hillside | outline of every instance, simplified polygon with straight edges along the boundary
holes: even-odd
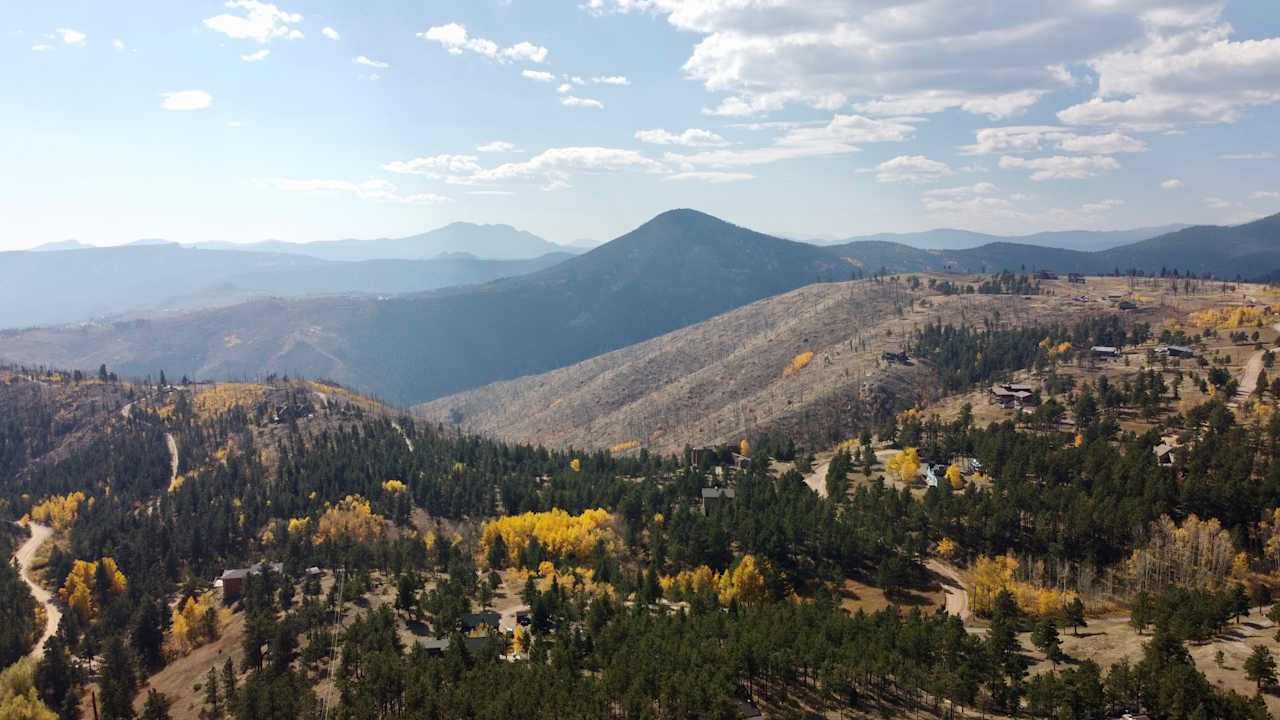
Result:
[[[428,259],[444,254],[465,253],[481,258],[499,260],[531,259],[551,253],[572,252],[569,248],[548,241],[531,233],[503,224],[479,224],[456,222],[430,231],[402,238],[352,239],[296,243],[273,240],[247,244],[225,243],[200,243],[197,247],[216,249],[295,254],[327,260],[348,262],[379,259]]]
[[[944,295],[925,286],[913,291],[903,284],[862,281],[813,285],[760,301],[669,334],[551,372],[487,386],[418,406],[413,410],[424,418],[511,441],[580,448],[644,447],[656,452],[678,452],[683,446],[736,442],[740,437],[776,433],[818,445],[832,438],[813,434],[816,427],[837,438],[890,412],[934,399],[940,391],[927,365],[886,366],[880,361],[882,352],[901,350],[910,331],[932,321],[981,323],[996,320],[1015,326],[1113,313],[1105,304],[1075,305],[1064,286],[1058,296]],[[799,371],[787,372],[788,363],[805,352],[813,352],[811,363]],[[1095,294],[1122,282],[1094,279],[1088,289]]]
[[[361,262],[326,261],[300,255],[232,250],[193,249],[167,243],[104,248],[10,252],[0,253],[0,328],[78,322],[130,313],[186,310],[230,304],[265,295],[288,297],[355,292],[388,294],[426,291],[454,285],[480,283],[546,268],[571,256],[564,252],[526,260],[481,260],[467,255],[452,255],[426,260],[373,260]]]
[[[202,378],[250,377],[270,371],[330,377],[401,403],[418,402],[490,382],[553,369],[676,329],[753,301],[842,273],[839,261],[818,248],[758,234],[692,211],[672,211],[601,247],[537,273],[480,286],[383,299],[348,297],[297,301],[269,300],[173,316],[72,329],[50,328],[0,334],[0,356],[11,359],[93,369],[104,361],[126,374],[141,375],[160,371]]]

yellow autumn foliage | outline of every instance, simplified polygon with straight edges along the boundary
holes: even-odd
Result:
[[[582,464],[581,459],[577,458],[573,458],[570,462],[570,468],[574,473],[581,472]]]
[[[610,449],[611,454],[618,454],[630,451],[639,448],[642,443],[638,440],[630,440],[615,444]]]
[[[1060,615],[1065,607],[1078,596],[1075,592],[1039,587],[1016,579],[1015,574],[1019,566],[1017,559],[1009,555],[993,557],[980,556],[971,568],[969,595],[974,612],[980,615],[987,615],[993,610],[996,598],[1001,592],[1008,591],[1024,613],[1044,618]]]
[[[946,559],[950,559],[955,555],[957,548],[956,543],[949,538],[943,537],[937,544],[935,550],[939,557]]]
[[[736,567],[718,574],[705,565],[689,570],[684,570],[673,576],[659,577],[659,583],[665,593],[680,598],[687,598],[714,593],[720,603],[726,605],[736,599],[742,605],[753,605],[766,599],[767,591],[762,570],[763,562],[749,554],[744,556]]]
[[[598,541],[603,540],[608,548],[613,549],[618,543],[614,517],[604,509],[589,509],[576,517],[559,508],[547,512],[537,513],[531,512],[490,521],[483,526],[481,536],[481,552],[486,557],[496,538],[501,536],[508,551],[508,558],[518,558],[523,555],[532,538],[536,538],[540,546],[554,557],[585,562],[591,559]]]
[[[30,517],[36,522],[50,525],[57,530],[64,530],[73,525],[77,517],[80,505],[86,500],[85,492],[77,491],[65,495],[57,496],[51,496],[31,508]]]
[[[382,532],[384,517],[372,512],[370,502],[359,495],[348,495],[336,505],[328,508],[318,521],[314,541],[317,545],[326,540],[334,541],[343,540],[362,542],[379,536]]]
[[[806,351],[795,355],[784,369],[783,376],[787,377],[797,372],[810,364],[814,356],[813,351]]]
[[[309,534],[311,523],[310,517],[296,517],[289,519],[287,527],[287,534],[291,537],[297,537]]]
[[[255,406],[265,398],[266,390],[264,386],[253,383],[227,383],[205,388],[195,394],[192,405],[197,415],[202,418],[211,418],[224,414],[235,407],[250,408]]]
[[[742,438],[739,444],[739,453],[743,456],[751,456],[751,445],[748,439]]]
[[[400,494],[406,492],[408,489],[406,485],[401,481],[392,479],[382,483],[382,487],[384,491],[394,494]]]
[[[958,465],[953,462],[947,469],[945,473],[945,478],[949,483],[953,489],[958,490],[962,489],[964,485],[964,481],[962,473]]]
[[[118,596],[126,591],[128,584],[126,576],[121,572],[113,558],[105,557],[96,562],[75,560],[59,593],[60,598],[75,612],[81,621],[87,622],[97,617],[100,609],[97,604],[97,598],[101,595]],[[98,575],[100,564],[109,586],[105,588],[98,588]]]
[[[185,484],[185,479],[183,475],[177,475],[172,479],[167,492],[172,493],[176,492]]]
[[[513,571],[512,585],[523,586],[531,575],[536,577],[535,585],[540,592],[548,592],[554,584],[567,590],[580,591],[590,596],[606,596],[616,600],[618,595],[612,584],[594,579],[594,571],[589,568],[578,566],[558,568],[551,561],[543,561],[535,574],[523,568]]]
[[[917,478],[921,464],[917,448],[909,447],[895,454],[886,464],[886,471],[898,475],[902,482],[909,483]]]
[[[189,598],[171,611],[170,649],[176,655],[181,656],[190,653],[193,649],[217,639],[220,629],[226,620],[230,610],[219,610],[215,602],[214,594],[210,591]]]
[[[1193,326],[1223,330],[1232,330],[1249,327],[1256,327],[1263,322],[1268,313],[1273,313],[1280,309],[1280,305],[1267,306],[1220,308],[1213,308],[1194,312],[1189,315],[1189,321]]]

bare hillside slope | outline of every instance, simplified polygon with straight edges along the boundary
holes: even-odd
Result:
[[[936,317],[953,323],[985,321],[1019,324],[1056,319],[1081,310],[1058,298],[980,295],[943,296],[922,286],[914,291],[902,284],[859,281],[812,285],[754,303],[697,324],[554,371],[489,385],[417,406],[416,411],[428,419],[506,439],[558,446],[676,451],[685,445],[735,441],[740,437],[783,428],[792,433],[824,435],[810,439],[824,442],[851,430],[859,421],[933,398],[928,368],[883,363],[882,352],[900,350],[912,329]],[[806,366],[788,372],[789,363],[806,353],[814,353]]]

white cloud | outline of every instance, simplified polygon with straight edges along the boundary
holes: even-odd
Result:
[[[1271,160],[1276,158],[1275,154],[1271,152],[1256,152],[1254,153],[1224,154],[1219,156],[1219,159],[1226,160],[1246,161],[1263,160]]]
[[[992,183],[988,182],[980,182],[973,185],[967,186],[934,189],[926,191],[922,196],[933,198],[944,198],[963,197],[977,195],[990,195],[998,191],[998,187]]]
[[[87,39],[87,35],[80,31],[69,28],[57,28],[56,33],[66,45],[85,46]]]
[[[275,5],[254,0],[229,0],[223,5],[228,9],[244,11],[240,14],[223,14],[205,19],[202,23],[210,29],[236,39],[249,39],[264,44],[274,39],[283,39],[294,40],[303,38],[303,33],[292,26],[301,22],[303,18],[300,14],[286,12]]]
[[[1213,209],[1230,209],[1240,207],[1239,203],[1231,201],[1215,196],[1204,197],[1204,203],[1209,207]]]
[[[258,62],[263,60],[270,54],[270,50],[265,48],[255,52],[240,55],[241,59],[246,62]]]
[[[651,144],[666,145],[675,145],[687,147],[721,147],[729,144],[725,139],[716,133],[704,129],[690,128],[678,134],[662,129],[648,129],[637,131],[634,136],[639,141]]]
[[[620,86],[628,86],[631,84],[628,78],[624,76],[599,76],[592,78],[591,82],[595,84],[602,84]]]
[[[686,169],[696,166],[713,166],[726,167],[754,165],[801,158],[853,153],[859,150],[857,143],[900,142],[910,138],[916,128],[907,119],[897,118],[875,119],[857,115],[835,115],[828,124],[793,126],[775,138],[771,146],[754,148],[711,150],[689,155],[668,154],[668,159]]]
[[[1099,79],[1096,97],[1061,111],[1058,118],[1070,124],[1114,125],[1150,129],[1170,127],[1177,124],[1236,122],[1248,108],[1280,102],[1280,38],[1232,41],[1233,28],[1220,18],[1225,2],[1203,3],[1203,14],[1186,17],[1186,22],[1164,24],[1149,20],[1147,41],[1139,46],[1102,54],[1088,62]]]
[[[554,81],[556,77],[553,73],[543,71],[524,69],[521,74],[524,78],[537,82],[548,83]]]
[[[340,35],[334,28],[325,26],[321,31],[321,34],[326,38],[335,41],[340,40]]]
[[[1140,152],[1145,152],[1147,148],[1145,142],[1118,132],[1090,135],[1081,135],[1066,128],[1055,126],[1007,126],[981,129],[976,134],[976,141],[973,145],[961,146],[963,154],[1031,153],[1052,147],[1063,151],[1099,155]]]
[[[361,55],[353,59],[352,63],[378,69],[385,69],[390,67],[389,63],[384,62],[371,59],[363,55]]]
[[[189,111],[205,109],[212,105],[213,99],[209,93],[199,90],[180,91],[163,93],[162,108],[171,111]]]
[[[124,41],[118,38],[111,40],[111,44],[113,48],[118,51],[122,51],[126,49],[126,45]]]
[[[354,182],[337,180],[309,179],[304,180],[283,178],[270,181],[278,190],[289,192],[312,193],[348,193],[362,199],[390,202],[413,205],[436,205],[452,202],[451,198],[431,193],[423,193],[403,194],[394,184],[384,180],[370,180],[358,183]]]
[[[1124,201],[1117,199],[1106,199],[1101,201],[1086,203],[1081,206],[1081,212],[1087,215],[1096,215],[1105,214],[1112,210],[1124,205]]]
[[[1003,169],[1026,169],[1032,171],[1030,179],[1037,182],[1058,179],[1084,179],[1101,173],[1118,169],[1120,165],[1114,158],[1105,156],[1055,156],[1030,159],[1005,155],[1000,158],[999,167]]]
[[[920,183],[933,182],[953,174],[952,169],[945,163],[933,160],[921,155],[902,155],[877,165],[877,181],[883,183],[894,183],[901,182]]]
[[[1251,200],[1275,200],[1280,199],[1280,192],[1274,191],[1255,191],[1249,195]]]
[[[514,144],[506,141],[495,141],[477,146],[476,150],[483,153],[510,153],[518,151]]]
[[[589,98],[584,98],[570,95],[561,98],[561,104],[568,107],[599,109],[604,109],[603,103],[597,100]]]
[[[665,16],[672,26],[701,36],[683,70],[708,90],[728,96],[711,112],[722,115],[742,115],[776,110],[793,103],[834,110],[860,100],[853,108],[865,114],[915,114],[954,109],[998,118],[1019,114],[1051,92],[1080,83],[1068,68],[1146,42],[1153,25],[1201,18],[1206,0],[1072,0],[974,3],[970,0],[920,0],[913,2],[886,0],[586,0],[584,7],[591,13],[649,11]]]
[[[570,83],[563,83],[557,87],[557,93],[563,94],[567,93],[571,91],[573,87]]]
[[[1161,189],[1166,190],[1175,190],[1183,187],[1183,182],[1179,179],[1171,178],[1163,181],[1160,184]]]
[[[460,55],[467,50],[499,63],[516,62],[530,62],[540,64],[546,62],[549,52],[546,48],[524,41],[503,49],[496,43],[490,40],[470,36],[464,25],[457,23],[450,23],[446,25],[433,27],[415,35],[427,41],[438,43],[452,55]]]
[[[422,175],[438,179],[445,179],[451,177],[472,175],[482,170],[477,157],[473,155],[442,154],[434,156],[418,158],[406,161],[394,161],[383,164],[380,168],[393,173]]]
[[[424,175],[456,185],[491,185],[519,181],[539,183],[546,191],[568,187],[573,175],[622,172],[665,173],[669,170],[664,164],[635,151],[603,147],[564,147],[549,149],[525,161],[504,163],[493,167],[481,167],[476,156],[460,155],[445,155],[384,163],[381,168],[390,172]]]
[[[43,43],[38,43],[31,47],[32,51],[39,52],[46,52],[54,49],[52,45],[47,44]]]
[[[714,184],[724,184],[751,180],[756,177],[750,173],[738,172],[712,171],[689,171],[666,176],[663,181],[693,181]]]

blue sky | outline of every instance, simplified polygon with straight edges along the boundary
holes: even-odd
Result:
[[[611,239],[667,208],[691,206],[756,229],[799,236],[839,236],[951,226],[1008,234],[1067,228],[1116,228],[1182,222],[1236,223],[1280,210],[1280,16],[1271,0],[1019,0],[566,0],[184,2],[50,2],[7,5],[0,28],[0,161],[0,250],[71,238],[107,245],[155,236],[180,241],[317,240],[414,234],[455,220],[510,223],[559,242]]]

